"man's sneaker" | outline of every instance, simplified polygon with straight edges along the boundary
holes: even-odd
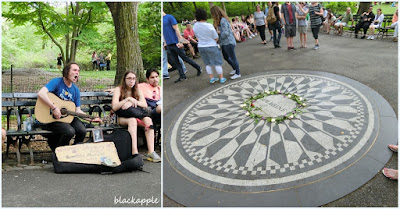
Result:
[[[221,84],[225,83],[227,79],[225,78],[221,78],[220,81]]]
[[[240,73],[239,75],[237,74],[234,75],[230,78],[233,79],[233,80],[241,77]]]
[[[365,35],[361,37],[361,39],[365,39],[366,36]]]
[[[368,36],[367,40],[370,40],[371,38],[371,36]]]
[[[163,75],[163,79],[169,79],[171,77],[168,75]]]
[[[148,153],[144,155],[146,158],[146,160],[157,163],[157,162],[161,162],[161,159],[159,155],[155,152],[151,153],[150,154]]]
[[[235,75],[236,74],[236,70],[232,70],[230,73],[230,75]]]
[[[314,47],[314,51],[315,50],[319,49],[319,45],[315,45]]]
[[[185,81],[187,79],[185,78],[180,78],[176,80],[175,83],[182,82],[180,81]]]
[[[201,69],[197,69],[197,76],[200,76],[202,72],[202,67],[199,68]]]
[[[373,36],[372,35],[370,40],[374,40],[376,38]]]
[[[216,78],[214,77],[210,79],[210,83],[212,84],[219,80],[219,78]]]

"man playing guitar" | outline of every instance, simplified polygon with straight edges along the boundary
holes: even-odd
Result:
[[[70,63],[65,65],[62,72],[63,77],[54,78],[47,84],[38,92],[38,98],[51,109],[54,119],[60,119],[62,115],[60,108],[55,105],[50,99],[48,95],[49,92],[53,93],[61,99],[74,102],[76,107],[75,112],[84,114],[80,107],[80,91],[75,84],[78,81],[80,70],[79,66],[75,63]],[[74,144],[81,142],[84,140],[86,133],[86,129],[81,121],[75,116],[71,123],[59,122],[54,122],[46,124],[45,128],[53,132],[53,133],[48,139],[49,147],[54,151],[56,147],[68,145],[73,136],[75,135],[75,139]],[[94,122],[101,122],[100,118],[96,118],[91,121]]]

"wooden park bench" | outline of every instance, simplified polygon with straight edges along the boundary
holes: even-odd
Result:
[[[378,38],[380,34],[381,36],[382,41],[385,36],[387,37],[392,35],[394,34],[389,32],[394,32],[394,28],[391,28],[392,21],[393,15],[394,14],[386,14],[388,15],[384,15],[384,19],[382,23],[382,27],[376,30],[378,30],[377,38]]]
[[[41,135],[43,138],[47,138],[52,132],[33,125],[32,130],[24,131],[22,126],[23,122],[23,115],[28,116],[32,118],[34,114],[34,109],[37,98],[37,93],[2,93],[2,105],[3,109],[2,114],[6,116],[6,123],[7,139],[6,156],[8,157],[10,145],[13,145],[16,150],[18,165],[21,163],[21,156],[20,152],[22,144],[26,144],[30,154],[30,163],[34,164],[34,157],[30,142],[33,141],[41,141],[36,139],[36,136]],[[92,115],[95,111],[100,118],[101,118],[111,111],[111,103],[112,95],[106,92],[81,92],[81,104],[82,110],[89,115]],[[116,117],[114,117],[111,123],[102,124],[99,128],[105,131],[112,131],[116,129],[127,128],[117,125],[116,124]],[[158,133],[155,140],[156,144],[159,144],[160,134],[160,129],[157,129]],[[17,128],[11,128],[11,122],[17,123]],[[86,128],[87,132],[90,132],[90,137],[94,128]],[[15,119],[16,120],[11,119],[13,114]]]

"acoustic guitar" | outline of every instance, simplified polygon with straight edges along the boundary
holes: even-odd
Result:
[[[75,115],[76,116],[82,118],[86,118],[93,119],[97,117],[75,112],[76,111],[76,107],[74,102],[70,101],[66,101],[61,99],[54,94],[52,93],[48,93],[48,96],[51,101],[59,108],[61,112],[61,116],[59,120],[53,117],[53,112],[49,106],[45,104],[42,100],[38,98],[36,102],[35,109],[35,113],[36,119],[40,122],[45,124],[54,122],[58,122],[71,123],[73,120]],[[105,116],[102,120],[110,121],[110,118],[106,117]]]

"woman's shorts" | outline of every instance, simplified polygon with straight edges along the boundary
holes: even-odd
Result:
[[[307,33],[306,29],[307,31],[307,26],[298,26],[298,31],[299,33],[303,33],[303,34]]]
[[[198,47],[200,55],[205,65],[214,66],[220,66],[223,64],[221,51],[219,49],[217,46],[214,46],[210,47]]]

